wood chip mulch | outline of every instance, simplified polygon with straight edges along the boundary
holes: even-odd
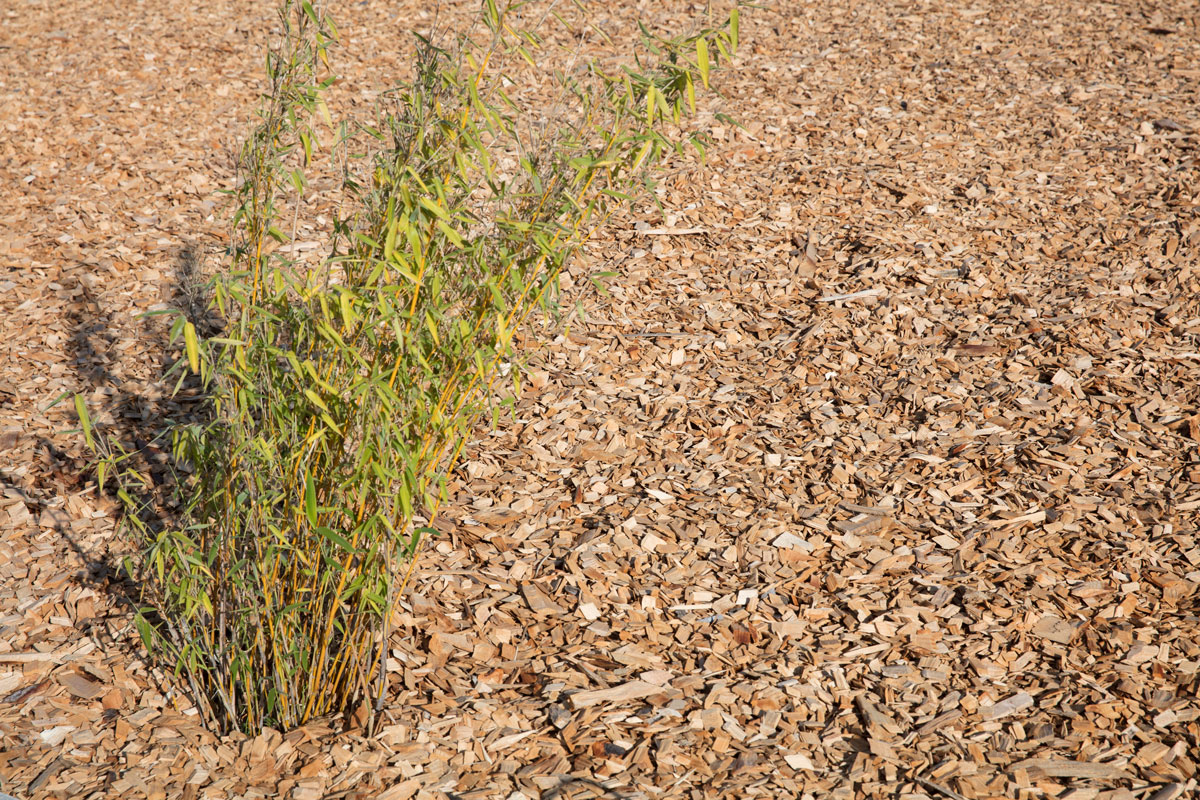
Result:
[[[222,238],[218,190],[230,181],[228,149],[250,121],[272,3],[98,3],[24,2],[0,9],[0,652],[0,791],[28,798],[838,798],[1037,798],[1171,800],[1195,795],[1200,728],[1200,19],[1192,2],[946,4],[889,0],[779,3],[745,13],[738,69],[718,79],[741,129],[701,116],[714,140],[706,163],[678,158],[657,197],[619,221],[565,280],[587,311],[565,330],[530,335],[529,378],[514,415],[474,442],[411,591],[395,618],[388,722],[373,742],[350,720],[325,720],[286,734],[216,737],[141,655],[116,575],[113,506],[92,487],[71,415],[53,399],[80,391],[134,447],[173,406],[156,379],[166,358],[163,323],[135,315],[179,302]],[[399,62],[421,3],[350,7],[341,16],[362,76]],[[601,294],[586,277],[605,268],[620,273]]]

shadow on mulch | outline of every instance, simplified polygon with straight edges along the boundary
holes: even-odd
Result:
[[[85,393],[99,386],[111,389],[101,403],[89,409],[94,419],[112,420],[97,427],[97,436],[105,439],[113,451],[131,453],[131,463],[152,482],[145,495],[141,518],[153,532],[161,531],[171,523],[170,499],[181,475],[171,460],[169,434],[173,424],[205,423],[209,409],[197,395],[198,381],[189,377],[176,395],[170,392],[173,384],[148,395],[143,390],[145,384],[123,377],[131,366],[118,348],[116,312],[105,308],[101,298],[80,282],[85,310],[68,315],[72,327],[68,346],[69,366]],[[86,565],[86,574],[80,576],[87,585],[112,597],[122,608],[132,611],[140,607],[140,585],[123,563],[120,540],[102,550],[85,546],[73,534],[64,515],[53,527]],[[202,253],[193,242],[177,249],[171,281],[163,293],[167,303],[194,323],[204,336],[213,334],[220,322],[207,310],[207,298],[202,273]],[[177,357],[168,336],[172,314],[141,317],[138,356],[153,361],[150,385],[167,372]],[[94,462],[67,455],[45,438],[38,441],[47,480],[77,492],[97,477]],[[116,485],[110,476],[103,492],[116,499]],[[36,499],[27,497],[27,504],[40,505]]]

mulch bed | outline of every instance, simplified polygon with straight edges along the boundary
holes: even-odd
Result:
[[[142,656],[116,579],[113,504],[92,486],[62,393],[84,392],[110,428],[137,447],[173,405],[157,377],[168,353],[162,319],[135,315],[176,303],[223,246],[219,189],[231,180],[228,151],[251,119],[271,3],[21,3],[0,20],[0,541],[0,789],[22,798],[750,798],[1184,798],[1196,791],[1200,683],[1200,18],[1191,2],[943,4],[890,1],[781,4],[745,13],[739,67],[718,80],[740,129],[701,115],[714,140],[706,163],[677,158],[657,197],[617,222],[567,277],[586,312],[566,328],[529,331],[529,380],[512,416],[474,442],[394,626],[388,722],[372,742],[352,720],[328,719],[285,734],[215,737]],[[355,7],[338,16],[351,40],[349,74],[370,82],[402,61],[418,2]],[[603,295],[586,278],[602,268],[620,272]]]

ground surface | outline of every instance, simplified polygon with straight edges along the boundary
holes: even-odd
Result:
[[[198,265],[222,246],[217,189],[229,182],[228,148],[250,120],[270,2],[13,2],[0,12],[0,783],[19,798],[452,797],[1175,798],[1193,793],[1200,740],[1200,453],[1200,21],[1193,2],[792,2],[746,13],[740,66],[720,82],[743,131],[703,121],[716,138],[707,165],[679,162],[654,207],[636,209],[574,270],[618,269],[611,296],[582,293],[589,317],[537,352],[517,417],[477,441],[396,627],[391,723],[374,743],[337,721],[252,738],[211,736],[143,663],[103,561],[114,547],[111,506],[88,486],[68,411],[45,408],[63,392],[82,392],[133,443],[170,407],[153,380],[163,359],[161,326],[133,315],[178,298]],[[418,3],[369,4],[339,14],[351,43],[344,69],[368,86],[399,63]]]

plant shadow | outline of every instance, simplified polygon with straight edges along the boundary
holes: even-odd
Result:
[[[81,281],[75,287],[83,300],[67,316],[69,323],[68,366],[88,403],[90,416],[97,422],[95,435],[117,454],[129,454],[127,463],[146,479],[144,496],[137,498],[141,509],[138,515],[149,531],[156,533],[172,526],[177,510],[171,500],[185,475],[170,458],[170,430],[180,424],[205,424],[210,413],[194,379],[185,380],[176,390],[174,379],[163,378],[178,358],[178,347],[170,341],[171,314],[144,315],[136,322],[137,356],[125,355],[116,309],[106,307],[103,297]],[[122,536],[108,537],[95,546],[74,535],[66,512],[53,519],[53,527],[86,566],[80,580],[113,599],[122,608],[132,614],[142,608],[140,583],[124,562],[134,544]],[[203,273],[203,253],[197,244],[188,241],[175,250],[170,279],[161,292],[165,306],[188,318],[206,335],[219,328],[219,320],[208,309],[208,295]],[[52,478],[66,488],[81,491],[99,477],[94,458],[74,459],[46,439],[38,441]],[[102,494],[116,499],[116,481],[108,478]],[[125,503],[116,502],[118,515],[129,513]]]

